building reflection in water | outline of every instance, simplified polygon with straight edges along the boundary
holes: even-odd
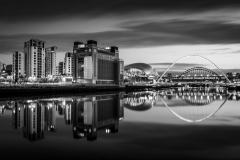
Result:
[[[30,141],[34,141],[39,139],[43,139],[44,137],[44,124],[45,112],[45,108],[43,104],[38,102],[39,101],[33,101],[29,100],[24,102],[23,101],[24,109],[24,122],[23,133],[23,137],[29,139]]]
[[[204,87],[200,87],[198,88],[185,88],[171,89],[163,91],[160,92],[160,98],[164,105],[176,116],[182,120],[186,121],[187,122],[200,122],[214,115],[225,103],[228,99],[231,94],[228,93],[227,89],[219,87],[214,88]],[[177,102],[176,103],[172,103],[171,101]],[[183,103],[179,102],[181,101],[185,103]]]
[[[40,104],[44,106],[45,110],[45,114],[44,118],[45,116],[44,120],[45,118],[44,130],[48,131],[55,132],[57,131],[56,124],[56,118],[57,106],[54,101],[39,101]]]
[[[87,140],[96,140],[98,132],[104,131],[107,133],[114,133],[118,132],[119,126],[119,121],[123,119],[124,115],[123,104],[123,94],[121,93],[119,94],[100,95],[92,96],[87,96],[83,98],[79,97],[69,98],[45,99],[38,100],[34,100],[16,101],[12,103],[12,124],[13,128],[18,129],[23,129],[23,137],[31,141],[39,140],[44,138],[44,131],[55,132],[57,131],[56,114],[64,115],[64,119],[67,125],[73,125],[73,137],[77,139],[83,137],[87,137]]]
[[[0,114],[4,114],[6,107],[6,103],[8,102],[3,102],[5,101],[1,102],[0,103]]]
[[[124,107],[130,109],[130,110],[139,111],[145,111],[151,109],[153,106],[153,104],[156,99],[156,92],[150,91],[144,91],[142,92],[138,92],[130,93],[127,95],[125,95],[124,102]]]
[[[166,106],[174,115],[183,120],[189,122],[199,122],[208,118],[217,112],[224,104],[228,100],[238,100],[239,95],[233,91],[230,93],[226,88],[220,87],[216,87],[212,88],[210,87],[188,88],[183,87],[179,88],[172,88],[154,91],[136,92],[125,95],[124,102],[124,107],[136,111],[146,111],[150,109],[154,106]]]
[[[122,102],[123,96],[124,95],[120,94],[118,96],[114,95],[104,95],[100,96],[88,97],[80,99],[73,99],[73,137],[75,138],[79,138],[86,137],[88,141],[89,140],[91,141],[97,139],[97,134],[100,132],[113,133],[117,133],[119,128],[119,121],[123,119],[124,115],[123,107]]]
[[[24,108],[23,104],[18,102],[17,100],[15,103],[14,101],[14,107],[12,109],[12,125],[15,129],[19,129],[23,128],[24,124]]]
[[[62,102],[62,105],[64,113],[64,117],[66,125],[68,125],[72,124],[72,98],[70,99],[69,97],[68,99],[64,99]]]

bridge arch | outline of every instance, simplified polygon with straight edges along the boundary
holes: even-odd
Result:
[[[191,57],[199,57],[205,59],[215,66],[222,75],[225,75],[223,76],[227,79],[228,83],[232,83],[231,82],[227,77],[220,69],[217,65],[210,60],[202,56],[198,55],[189,55],[182,57],[177,60],[166,69],[168,70],[165,70],[163,74],[162,74],[158,80],[158,83],[161,78],[162,80],[162,78],[166,73],[166,71],[167,73],[169,69],[173,67],[171,66],[173,66],[179,61],[186,58]]]

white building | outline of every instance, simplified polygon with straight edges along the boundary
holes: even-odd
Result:
[[[41,40],[36,39],[32,39],[24,43],[24,51],[26,58],[26,66],[25,64],[26,72],[26,76],[29,77],[33,77],[40,78],[45,77],[45,50],[44,48],[45,42]]]
[[[52,46],[54,47],[45,48],[45,72],[46,70],[45,75],[46,77],[56,75],[56,51],[57,47],[56,46]]]
[[[73,53],[69,52],[68,51],[65,55],[64,64],[65,62],[65,74],[68,76],[73,76]]]
[[[13,51],[12,64],[12,71],[13,79],[15,79],[19,77],[20,76],[24,76],[26,72],[25,71],[25,53],[16,51],[14,53]]]

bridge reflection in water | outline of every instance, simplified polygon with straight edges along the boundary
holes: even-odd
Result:
[[[11,110],[12,114],[12,127],[15,129],[23,129],[23,137],[31,141],[42,140],[45,136],[45,132],[52,132],[53,134],[58,131],[58,127],[56,118],[60,117],[64,118],[65,125],[69,125],[72,126],[72,135],[74,139],[85,138],[90,141],[97,139],[99,133],[103,132],[107,134],[112,133],[117,133],[119,129],[119,121],[123,120],[124,114],[124,107],[129,110],[141,112],[147,111],[156,106],[167,107],[171,113],[183,120],[189,122],[199,122],[208,118],[217,112],[227,100],[240,100],[240,93],[234,91],[230,94],[227,89],[220,87],[211,88],[207,87],[198,88],[178,88],[162,90],[137,92],[130,93],[126,94],[122,93],[112,94],[96,95],[76,97],[66,98],[56,98],[32,100],[1,101],[0,106],[1,110],[1,114],[5,114],[6,110]]]
[[[209,87],[187,88],[181,87],[183,88],[178,88],[154,91],[131,93],[124,97],[124,107],[131,110],[140,111],[144,111],[148,110],[160,102],[162,104],[169,109],[171,113],[172,113],[179,118],[185,121],[190,122],[199,122],[204,120],[215,114],[224,104],[227,100],[234,96],[236,97],[232,99],[236,100],[240,99],[240,94],[233,93],[229,93],[227,89],[222,87],[217,87],[213,88]]]
[[[77,139],[85,137],[91,141],[96,140],[99,132],[113,133],[117,133],[119,129],[119,121],[123,120],[124,115],[123,100],[123,93],[117,94],[98,95],[81,97],[65,98],[57,98],[49,99],[31,100],[13,101],[12,103],[8,102],[3,102],[7,108],[12,110],[12,125],[14,129],[23,129],[23,137],[32,141],[43,139],[45,136],[44,131],[52,132],[57,132],[57,124],[56,117],[64,115],[66,125],[72,125],[73,138]]]

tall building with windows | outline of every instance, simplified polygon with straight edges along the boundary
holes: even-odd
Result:
[[[32,39],[24,43],[24,47],[25,59],[26,76],[29,77],[33,77],[40,78],[45,77],[45,42],[41,40],[36,39]]]
[[[56,75],[56,51],[57,47],[55,46],[51,47],[45,48],[45,72],[46,70],[45,75],[46,77]]]
[[[25,76],[26,72],[25,71],[25,53],[16,51],[14,53],[13,51],[12,64],[12,71],[13,79],[17,80],[15,79],[19,78],[19,76]]]
[[[85,43],[79,42],[74,42],[73,51],[73,76],[76,81],[83,83],[106,84],[122,84],[123,82],[123,70],[124,64],[123,60],[119,60],[119,54],[118,47],[114,46],[111,47],[101,48],[97,46],[97,41],[92,40],[88,40],[86,45]]]
[[[59,75],[61,75],[65,74],[65,62],[59,62],[59,67],[58,71]]]
[[[65,74],[69,76],[74,76],[72,75],[73,71],[73,53],[71,52],[67,52],[65,55],[64,64],[65,62]]]

